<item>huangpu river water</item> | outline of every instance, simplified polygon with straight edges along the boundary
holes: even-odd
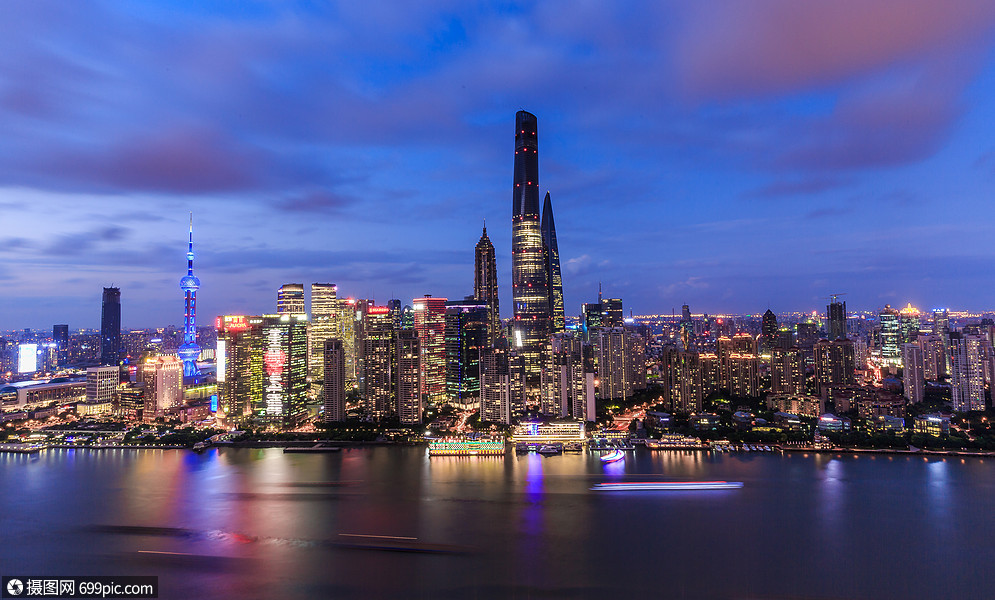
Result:
[[[429,458],[424,447],[373,447],[328,454],[285,454],[279,449],[213,449],[203,454],[173,450],[50,450],[34,455],[0,454],[0,575],[158,575],[161,598],[616,598],[628,593],[657,598],[927,599],[991,597],[995,554],[995,460],[882,455],[774,453],[728,454],[636,450],[620,462],[605,465],[593,454],[491,458]],[[617,481],[684,481],[721,480],[744,482],[741,489],[706,491],[608,492],[591,490],[593,484]]]

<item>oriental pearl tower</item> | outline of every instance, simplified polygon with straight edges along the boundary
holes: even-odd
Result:
[[[188,272],[180,281],[180,286],[184,293],[185,303],[185,312],[183,344],[179,347],[177,353],[183,363],[183,369],[184,379],[190,382],[195,382],[200,374],[196,362],[200,354],[200,349],[196,339],[196,295],[201,283],[193,272],[193,263],[194,257],[192,235],[192,212],[190,216],[189,241],[187,257],[188,265]]]

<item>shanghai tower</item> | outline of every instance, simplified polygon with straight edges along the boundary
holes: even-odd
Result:
[[[537,142],[537,117],[525,111],[519,111],[516,115],[512,235],[513,320],[511,345],[519,350],[524,362],[526,394],[536,396],[539,389],[543,350],[550,332],[549,285],[540,219]]]

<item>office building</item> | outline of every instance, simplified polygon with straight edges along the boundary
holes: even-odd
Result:
[[[446,298],[438,298],[428,295],[413,300],[414,320],[414,328],[418,336],[421,354],[420,377],[423,400],[433,403],[443,403],[446,399],[446,353],[445,336]]]
[[[100,361],[101,365],[119,365],[121,359],[120,355],[121,345],[121,298],[120,289],[116,287],[103,288],[101,315],[101,347]]]
[[[901,329],[901,316],[897,310],[893,309],[890,305],[888,305],[879,313],[880,341],[880,354],[881,358],[892,363],[897,363],[900,357]]]
[[[345,359],[342,341],[334,338],[325,338],[321,354],[323,362],[321,371],[323,379],[322,386],[323,420],[327,422],[342,422],[346,420],[345,371]]]
[[[546,261],[545,268],[547,277],[548,303],[550,314],[550,333],[558,333],[563,331],[565,326],[565,317],[559,254],[556,236],[554,219],[551,204],[550,193],[546,192],[541,218],[541,229]]]
[[[195,382],[200,373],[196,362],[200,356],[201,350],[197,342],[196,315],[196,302],[197,292],[200,286],[200,280],[193,273],[194,257],[192,235],[192,214],[191,212],[189,230],[188,251],[186,256],[188,269],[187,274],[180,279],[180,287],[184,294],[184,319],[183,342],[176,351],[183,365],[183,376],[189,382]]]
[[[60,367],[66,366],[69,362],[69,349],[70,345],[69,334],[69,328],[67,324],[58,324],[53,326],[53,339],[56,345],[56,365]]]
[[[216,357],[218,397],[217,418],[226,425],[238,426],[252,418],[254,408],[263,408],[264,366],[262,328],[262,318],[239,315],[223,315],[216,319]]]
[[[921,312],[909,303],[899,311],[900,319],[900,344],[907,344],[916,341],[921,325]]]
[[[278,289],[277,306],[277,314],[306,315],[304,287],[303,284],[292,283],[283,285]]]
[[[513,319],[511,325],[511,339],[513,347],[523,356],[526,370],[526,390],[529,397],[537,397],[539,393],[542,356],[550,332],[549,281],[546,271],[546,261],[540,220],[537,118],[526,111],[519,111],[516,116],[512,233],[512,277]]]
[[[475,248],[474,297],[487,306],[487,345],[492,345],[501,334],[501,329],[495,251],[494,247],[487,235],[486,225],[484,226],[481,237]]]
[[[831,303],[827,306],[828,340],[833,341],[848,337],[847,326],[847,322],[846,303],[837,301],[837,296],[831,296]]]
[[[337,295],[337,285],[330,283],[311,283],[311,308],[308,331],[310,352],[309,357],[309,374],[313,382],[323,386],[325,360],[323,355],[326,341],[333,339],[339,340],[339,350],[343,352],[341,340],[341,334],[338,314],[339,306]],[[345,367],[343,363],[343,377],[345,372]]]
[[[630,346],[627,342],[627,331],[622,327],[601,327],[597,332],[595,347],[598,378],[598,397],[604,399],[621,399],[631,397],[633,390],[631,378],[632,372],[632,358],[629,353]]]
[[[113,401],[114,393],[118,386],[120,381],[120,372],[118,366],[102,366],[86,368],[86,403],[93,404],[99,404],[108,403]]]
[[[421,359],[420,342],[417,332],[413,329],[403,329],[396,332],[395,337],[395,394],[397,406],[397,413],[401,424],[421,424],[423,419],[423,403],[421,393]]]
[[[480,396],[480,351],[489,346],[488,339],[488,304],[468,296],[465,300],[447,302],[445,318],[446,384],[446,401],[462,410],[471,410],[479,408]]]
[[[605,298],[600,300],[602,316],[601,325],[604,327],[622,327],[624,324],[623,304],[621,299],[615,298]]]
[[[765,354],[770,353],[773,348],[778,345],[778,324],[776,316],[769,308],[763,315],[761,325],[761,329],[760,346],[759,350],[761,354]]]

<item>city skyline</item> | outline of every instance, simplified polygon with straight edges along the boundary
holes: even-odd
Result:
[[[212,5],[197,13],[164,6],[89,5],[51,11],[44,2],[0,7],[3,55],[0,121],[10,134],[0,144],[0,209],[3,215],[0,329],[98,326],[101,287],[121,288],[122,326],[182,325],[174,296],[187,210],[197,212],[200,322],[221,314],[269,312],[275,289],[288,281],[337,283],[343,295],[371,298],[462,297],[472,292],[473,251],[482,218],[491,222],[504,319],[512,315],[507,205],[510,114],[523,107],[543,120],[542,185],[555,198],[566,315],[595,298],[597,284],[637,313],[668,313],[686,303],[697,313],[823,311],[827,295],[845,290],[851,310],[876,310],[887,304],[986,310],[992,281],[985,226],[995,214],[989,200],[995,180],[993,35],[995,9],[976,2],[877,1],[803,7],[771,0],[746,14],[722,3],[696,7],[633,5],[627,12],[607,7],[391,8],[361,11],[264,4]],[[375,30],[397,41],[383,46],[362,41]],[[805,59],[783,50],[806,37]],[[111,38],[133,46],[133,53],[107,43]]]

